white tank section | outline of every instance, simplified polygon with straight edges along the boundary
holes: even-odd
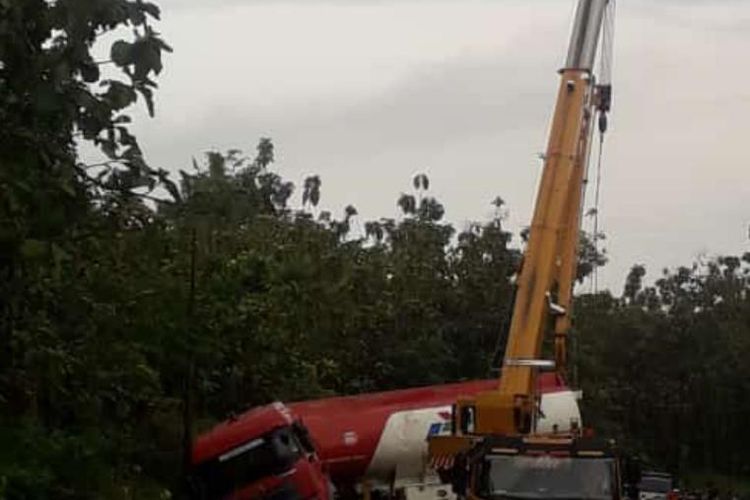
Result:
[[[548,393],[543,395],[541,399],[541,412],[542,416],[537,423],[536,430],[539,433],[565,432],[572,430],[573,426],[577,425],[579,429],[583,429],[583,424],[578,403],[580,396],[580,392],[572,391],[563,391],[565,392]]]
[[[434,471],[428,468],[428,451],[427,440],[428,436],[440,434],[451,434],[451,406],[442,406],[393,413],[387,420],[372,459],[367,470],[367,478],[374,483],[391,484],[397,489],[417,484],[440,483],[436,479]],[[542,416],[537,424],[537,432],[552,432],[556,425],[559,432],[570,431],[574,422],[582,428],[581,414],[578,405],[578,393],[570,390],[543,394],[541,400]]]

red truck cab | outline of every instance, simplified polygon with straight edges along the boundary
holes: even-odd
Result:
[[[203,500],[245,499],[284,500],[305,500],[309,499],[328,500],[332,497],[332,490],[322,463],[317,454],[315,445],[306,429],[299,421],[294,419],[287,407],[279,402],[252,410],[239,419],[231,419],[222,423],[197,439],[193,449],[191,478],[192,498]]]

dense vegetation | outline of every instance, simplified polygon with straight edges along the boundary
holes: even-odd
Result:
[[[750,401],[750,367],[747,362],[750,351],[750,252],[741,258],[730,256],[708,259],[671,271],[665,270],[654,285],[644,286],[645,268],[635,265],[628,275],[622,296],[614,297],[609,293],[579,297],[577,303],[577,328],[579,332],[581,384],[588,399],[589,420],[642,453],[646,460],[683,473],[699,470],[720,472],[733,477],[749,477],[750,473],[745,451],[750,440]]]
[[[179,490],[182,462],[191,433],[246,407],[276,399],[290,400],[489,376],[507,320],[521,244],[504,229],[498,197],[496,218],[459,231],[443,219],[444,207],[429,194],[429,179],[420,175],[397,201],[403,216],[361,223],[363,234],[351,230],[357,209],[348,206],[339,216],[318,209],[323,182],[315,176],[302,180],[301,207],[290,203],[295,186],[274,171],[273,143],[262,138],[252,159],[238,151],[212,152],[171,181],[166,172],[148,166],[122,111],[141,98],[153,113],[154,76],[161,71],[161,52],[169,49],[150,25],[160,15],[157,6],[138,0],[0,0],[0,435],[0,498],[157,498]],[[710,470],[750,476],[743,454],[750,440],[750,373],[745,361],[750,355],[750,255],[719,258],[664,274],[653,286],[645,286],[643,267],[633,267],[623,294],[602,293],[578,297],[574,361],[587,399],[588,419],[653,462],[677,470]],[[115,42],[108,62],[94,61],[89,51],[100,34],[127,25],[134,38]],[[86,141],[99,147],[107,161],[86,166],[76,148]],[[580,278],[605,260],[585,241]],[[99,68],[104,64],[122,69],[123,80],[102,79]]]

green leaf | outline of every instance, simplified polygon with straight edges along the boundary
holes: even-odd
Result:
[[[134,4],[128,4],[128,17],[133,25],[141,25],[145,23],[146,19],[145,15],[144,10],[141,9],[142,5]]]
[[[158,20],[160,19],[160,8],[156,5],[152,3],[148,2],[144,2],[140,5],[144,11],[154,18]]]
[[[172,181],[166,178],[163,178],[162,182],[167,190],[176,202],[181,202],[181,195],[179,190],[176,184]]]
[[[125,108],[137,100],[137,96],[135,90],[130,86],[118,81],[110,80],[107,92],[103,95],[104,99],[108,101],[114,110],[119,110]]]
[[[127,146],[136,146],[137,142],[134,136],[130,134],[127,128],[123,126],[117,126],[116,128],[120,135],[120,143]]]
[[[92,83],[98,81],[100,77],[100,73],[98,65],[92,61],[82,64],[80,70],[81,76],[86,83]]]
[[[105,154],[108,158],[112,159],[116,159],[117,146],[115,142],[111,140],[106,140],[101,143],[100,148]]]
[[[169,53],[173,53],[173,48],[165,42],[160,38],[155,38],[156,41],[161,49]]]
[[[138,86],[137,89],[141,94],[146,102],[147,107],[149,115],[152,117],[154,116],[154,107],[153,94],[152,90],[147,87],[142,86]]]
[[[149,57],[150,65],[152,69],[156,75],[160,74],[163,68],[163,64],[161,58],[161,52],[157,47],[153,47],[148,51]]]
[[[132,55],[132,62],[135,67],[133,78],[137,81],[152,84],[155,82],[147,81],[149,73],[152,71],[158,75],[163,68],[161,57],[161,50],[156,39],[150,38],[144,38],[136,42]]]
[[[37,259],[42,257],[47,254],[48,246],[44,241],[33,239],[26,239],[22,244],[20,250],[22,256],[28,259]]]
[[[132,64],[132,60],[133,44],[127,42],[122,40],[118,40],[111,45],[110,56],[111,60],[118,66],[123,67]]]

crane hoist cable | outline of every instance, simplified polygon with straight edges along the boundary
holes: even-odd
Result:
[[[602,102],[598,110],[599,114],[598,126],[599,130],[599,144],[595,188],[593,232],[594,262],[592,273],[593,294],[598,292],[598,264],[597,259],[599,251],[599,243],[600,237],[599,226],[600,204],[600,191],[603,159],[604,139],[608,126],[608,119],[607,114],[611,105],[611,90],[614,35],[614,14],[616,7],[616,0],[610,0],[604,14],[602,33],[602,48],[600,56],[600,88],[602,92],[606,92],[606,102]]]
[[[605,131],[600,130],[599,137],[599,146],[595,187],[594,212],[594,224],[593,235],[594,257],[595,261],[593,267],[593,292],[595,295],[598,291],[598,271],[599,235],[599,217],[600,195],[601,176],[602,170],[604,142]]]

